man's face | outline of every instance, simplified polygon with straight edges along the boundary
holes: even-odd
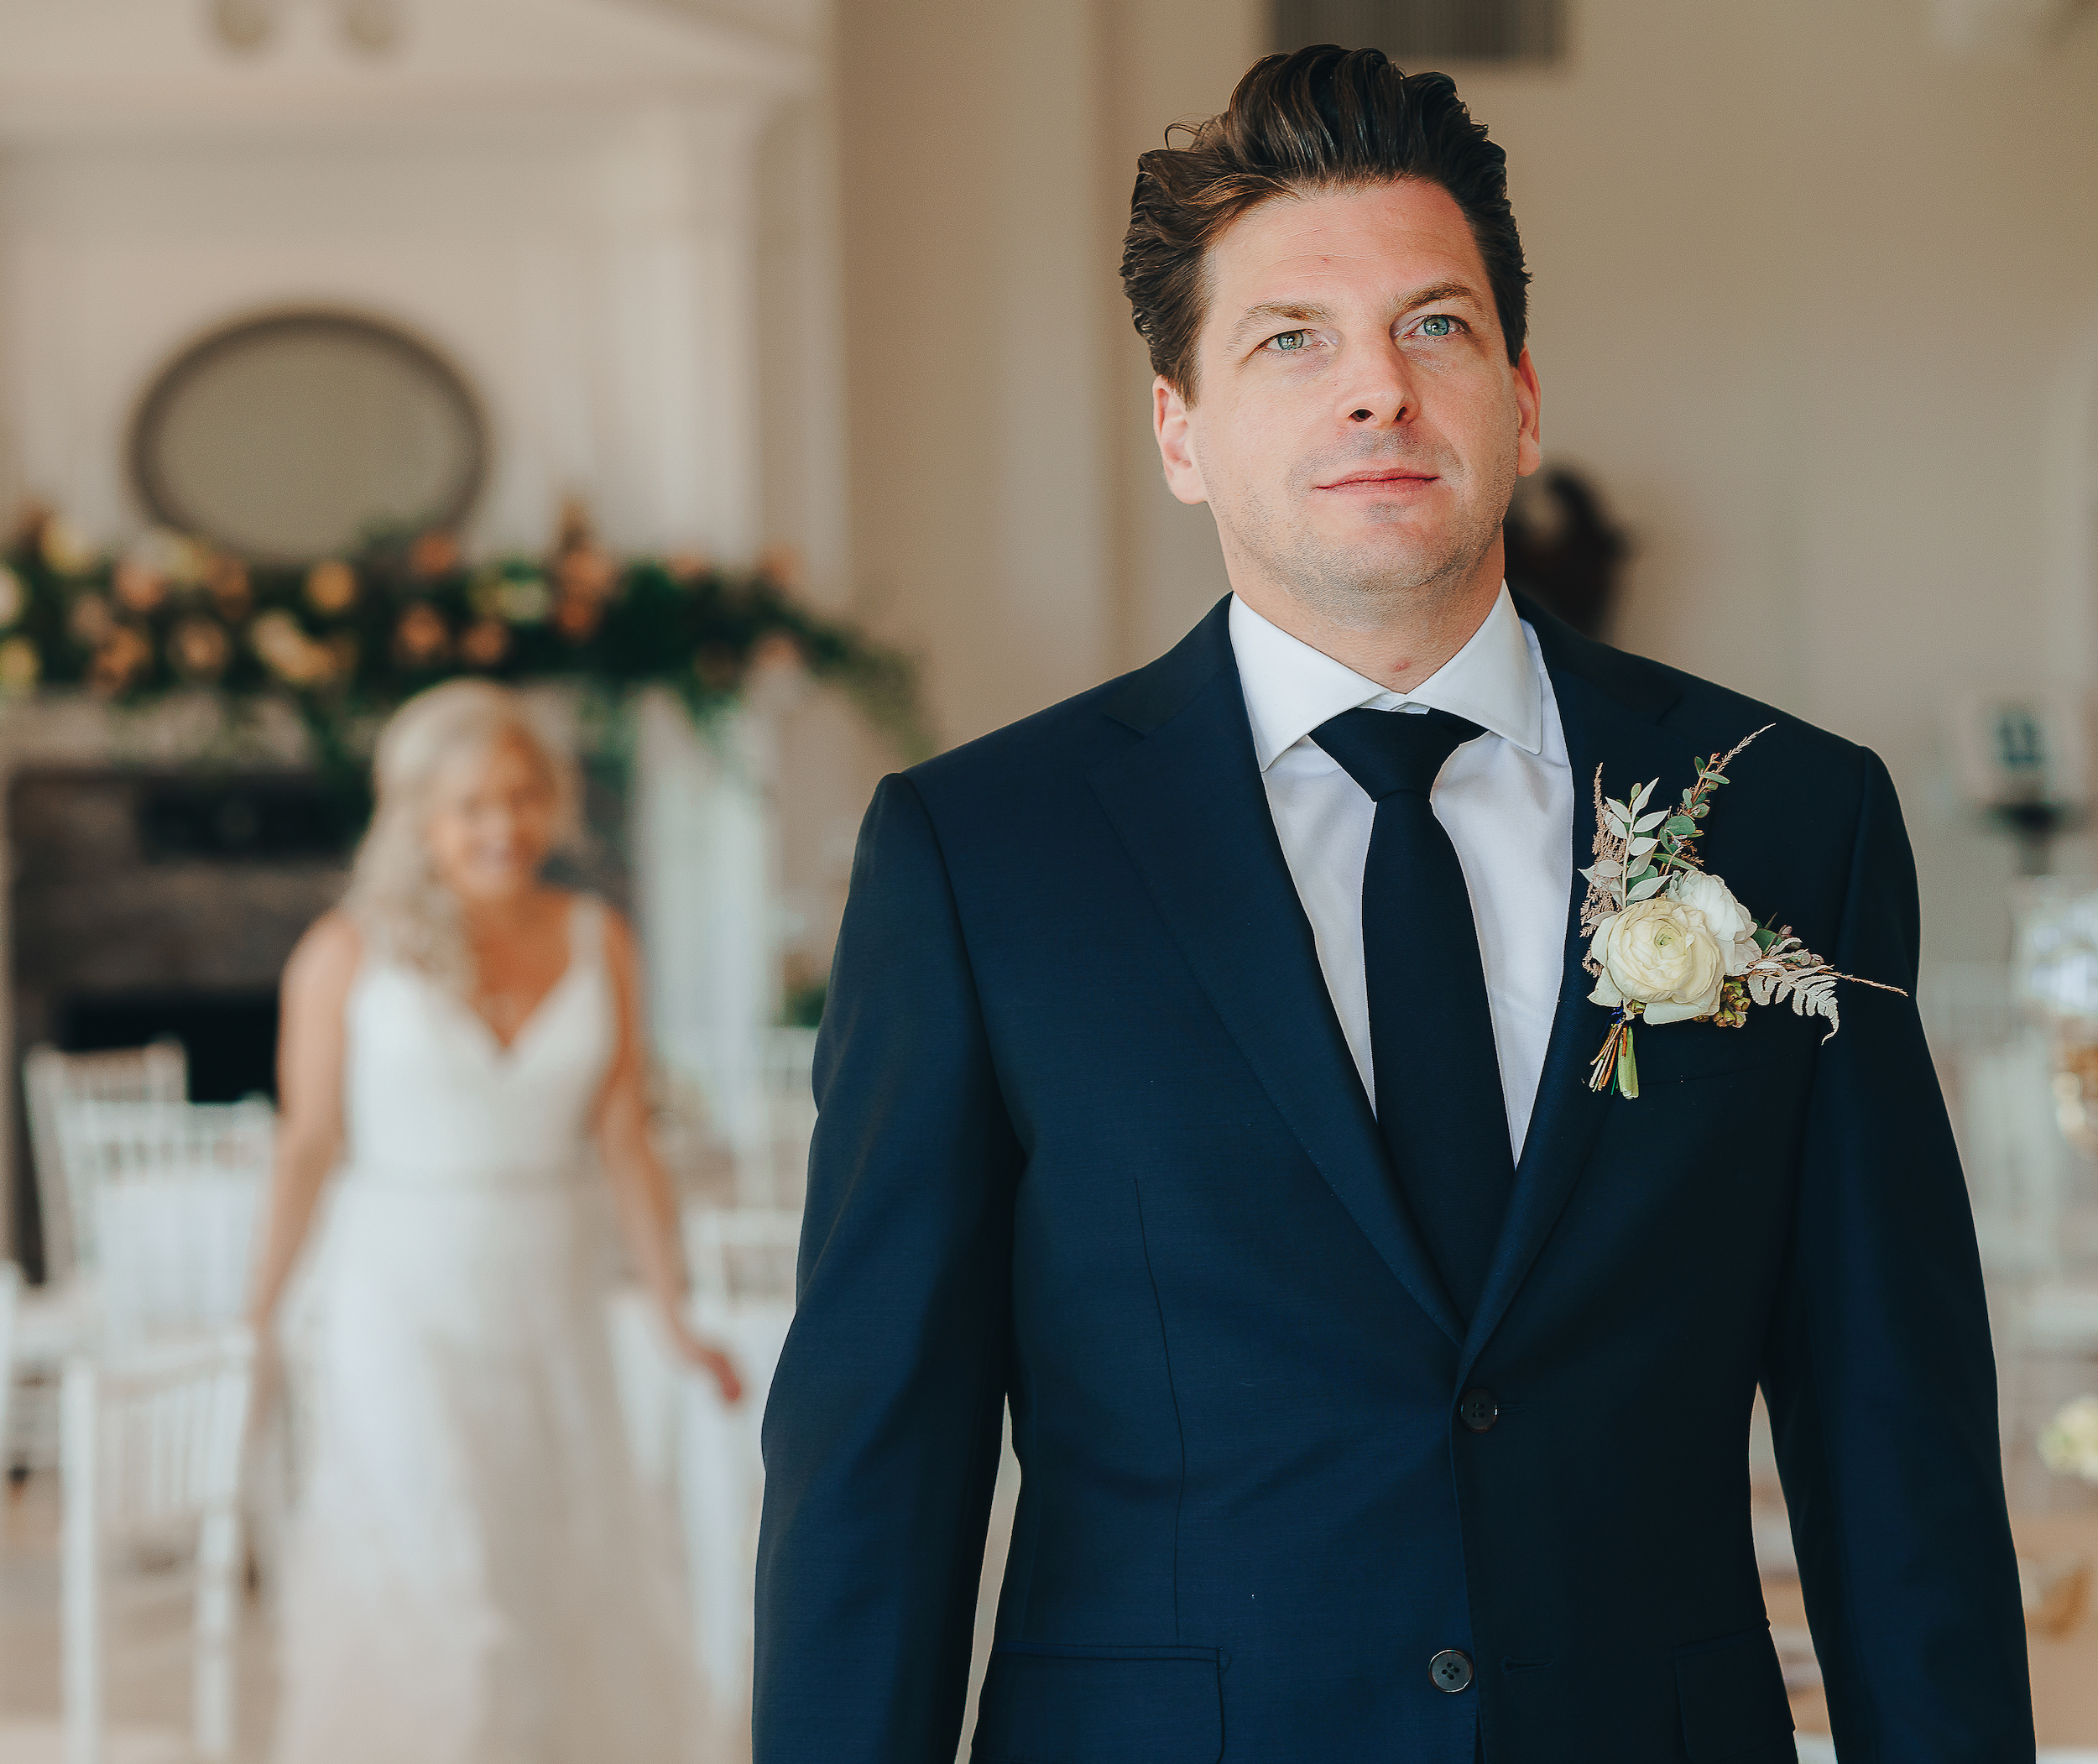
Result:
[[[1234,586],[1280,590],[1342,625],[1370,626],[1424,592],[1461,592],[1487,571],[1498,582],[1500,527],[1516,480],[1538,465],[1538,385],[1527,352],[1510,363],[1483,262],[1461,209],[1441,185],[1409,180],[1268,200],[1239,218],[1212,243],[1193,405],[1161,378],[1154,384],[1156,427],[1169,484],[1182,501],[1211,504]]]

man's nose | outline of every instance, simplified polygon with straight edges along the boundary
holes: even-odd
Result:
[[[1355,353],[1351,373],[1344,378],[1341,390],[1345,421],[1354,427],[1372,428],[1398,427],[1417,415],[1417,394],[1411,379],[1405,357],[1396,344],[1387,341],[1379,346]]]

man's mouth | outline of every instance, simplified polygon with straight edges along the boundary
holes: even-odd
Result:
[[[1436,481],[1438,474],[1404,467],[1371,468],[1350,474],[1317,487],[1321,489],[1349,489],[1427,483]]]

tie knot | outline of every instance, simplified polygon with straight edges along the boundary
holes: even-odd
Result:
[[[1480,725],[1433,707],[1424,713],[1357,708],[1343,712],[1313,731],[1312,737],[1375,801],[1402,791],[1427,796],[1439,771],[1455,748],[1485,733]]]

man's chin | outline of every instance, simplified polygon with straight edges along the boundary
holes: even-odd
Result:
[[[1447,582],[1468,573],[1469,559],[1460,548],[1404,539],[1388,529],[1328,536],[1305,561],[1313,566],[1306,573],[1307,587],[1314,582],[1328,594],[1344,593],[1372,602]]]

